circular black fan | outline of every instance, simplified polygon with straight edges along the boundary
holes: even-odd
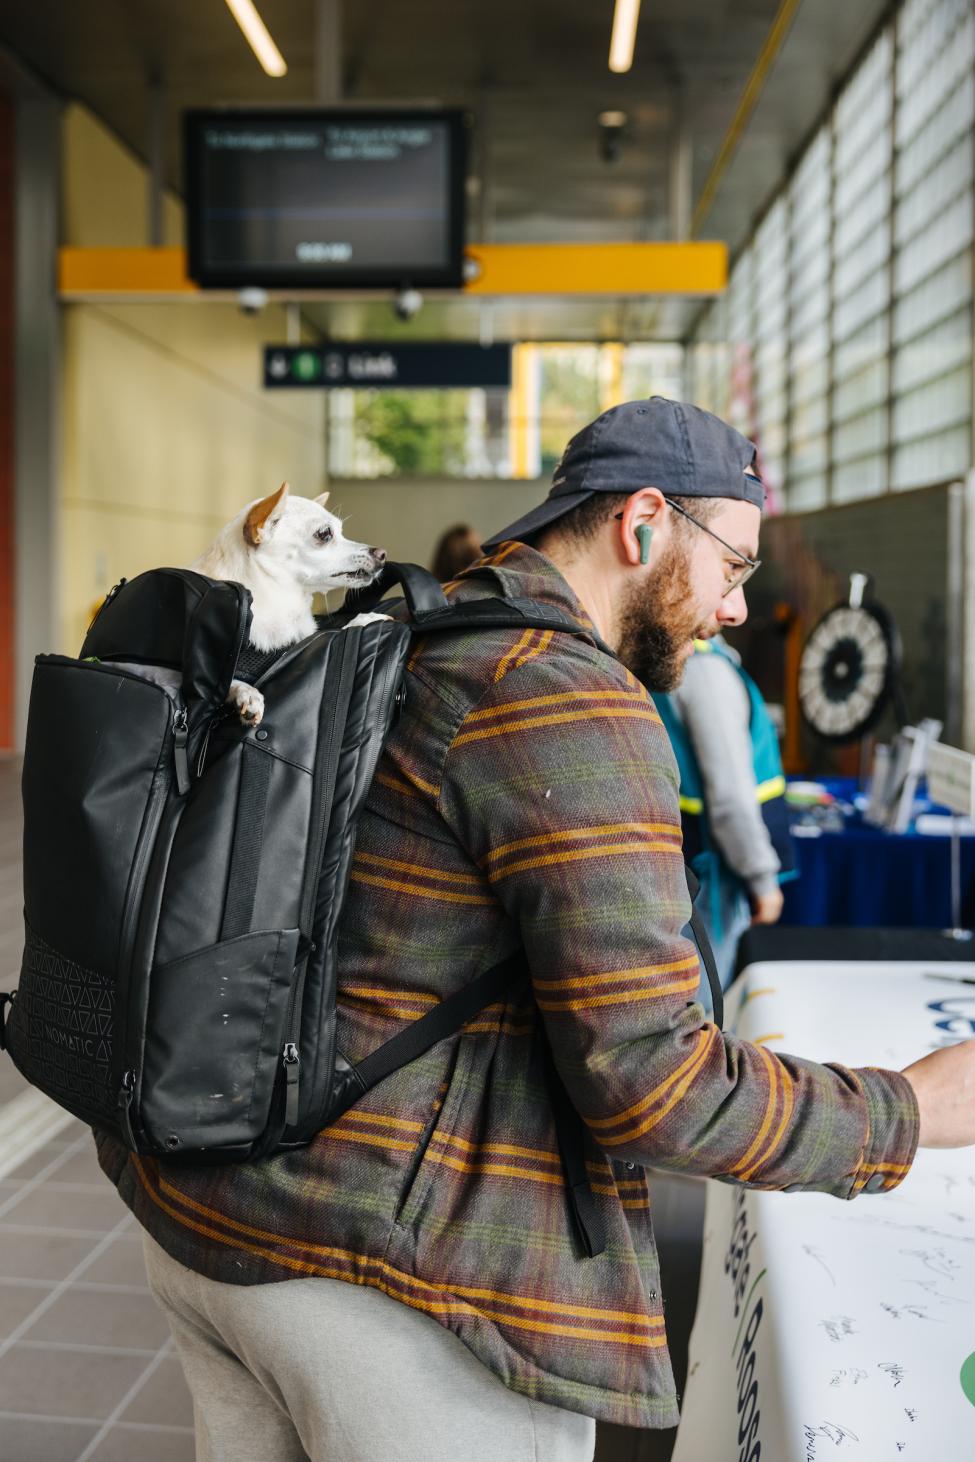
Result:
[[[899,719],[903,720],[899,700],[900,639],[892,618],[880,604],[861,601],[866,578],[853,575],[850,600],[831,608],[813,629],[801,656],[799,671],[799,696],[801,711],[808,725],[822,738],[837,743],[858,740],[877,723],[889,699],[893,698]]]

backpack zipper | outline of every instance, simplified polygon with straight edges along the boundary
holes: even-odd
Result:
[[[119,1119],[126,1140],[132,1150],[137,1152],[137,1144],[131,1123],[130,1110],[135,1093],[136,1073],[133,1069],[123,1071],[118,1098]]]
[[[176,705],[171,724],[173,737],[172,758],[169,764],[162,760],[150,792],[144,823],[133,867],[123,924],[119,970],[119,985],[128,986],[148,868],[165,806],[174,776],[180,796],[189,791],[190,781],[186,748],[188,729],[188,715],[185,707]],[[133,1151],[138,1151],[130,1110],[134,1099],[138,1076],[138,1069],[126,1068],[122,1073],[118,1095],[119,1120],[125,1139]],[[131,1013],[126,1001],[125,1030],[121,1049],[127,1055],[132,1049]]]
[[[299,1072],[300,1059],[297,1044],[289,1041],[283,1046],[282,1061],[284,1066],[286,1089],[285,1114],[285,1126],[294,1126],[298,1120]]]
[[[334,722],[329,720],[327,738],[320,738],[316,752],[314,777],[317,793],[314,805],[314,846],[307,862],[299,916],[300,941],[308,940],[299,959],[301,971],[292,988],[285,1029],[289,1034],[282,1051],[286,1091],[285,1129],[297,1123],[299,1108],[300,1053],[298,1047],[301,1001],[309,960],[317,946],[310,936],[314,918],[317,890],[327,833],[325,817],[333,791],[341,739]],[[337,698],[341,703],[357,664],[351,637],[347,640],[340,636],[341,658],[336,688]]]
[[[317,948],[316,942],[308,941],[301,950],[302,939],[299,944],[300,953],[299,960],[301,971],[291,990],[285,1025],[288,1036],[282,1050],[282,1062],[284,1069],[286,1094],[285,1109],[285,1127],[294,1126],[298,1121],[299,1101],[300,1054],[298,1044],[301,999],[307,971],[308,961]]]
[[[188,714],[185,707],[181,707],[176,710],[173,720],[174,743],[173,754],[174,767],[178,794],[184,797],[191,787],[187,750],[188,730]]]

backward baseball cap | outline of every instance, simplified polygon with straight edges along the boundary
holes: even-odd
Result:
[[[544,502],[482,543],[487,551],[507,540],[527,541],[596,493],[633,493],[644,487],[656,487],[667,497],[720,497],[747,501],[761,509],[766,495],[755,468],[756,448],[750,440],[713,414],[691,404],[655,396],[643,401],[626,402],[609,409],[570,439],[555,470],[549,494]]]

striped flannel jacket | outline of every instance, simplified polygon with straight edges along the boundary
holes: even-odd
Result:
[[[412,649],[405,711],[390,736],[362,817],[340,935],[338,1044],[356,1061],[478,973],[522,946],[530,973],[455,1035],[379,1085],[306,1148],[245,1165],[206,1169],[130,1157],[107,1136],[98,1137],[101,1163],[145,1229],[180,1263],[218,1281],[246,1284],[317,1275],[375,1287],[449,1327],[507,1386],[544,1402],[633,1427],[668,1427],[678,1420],[645,1169],[655,1167],[769,1189],[820,1190],[845,1198],[896,1186],[909,1169],[917,1139],[918,1111],[910,1083],[894,1072],[820,1065],[743,1042],[709,1024],[697,1003],[698,957],[682,933],[688,919],[675,760],[652,701],[632,674],[588,639],[545,631],[485,630],[429,636]],[[568,1210],[544,1070],[545,1041],[594,1142],[587,1168],[609,1237],[601,1256],[582,1257]],[[584,609],[549,559],[510,542],[447,589],[453,600],[493,593],[542,599],[591,628]]]

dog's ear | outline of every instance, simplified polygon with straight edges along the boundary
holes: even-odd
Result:
[[[313,500],[324,508],[326,505],[330,495],[329,491],[325,491]]]
[[[285,481],[278,490],[254,505],[248,513],[243,525],[243,535],[246,542],[252,547],[258,546],[280,516],[289,492],[289,484]]]

